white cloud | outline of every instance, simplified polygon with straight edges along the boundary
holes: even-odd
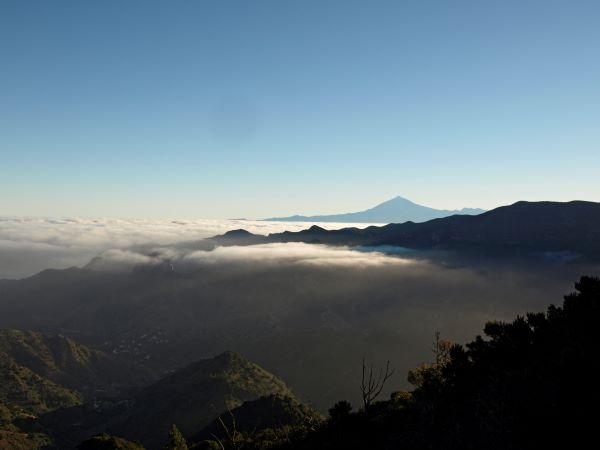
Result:
[[[181,260],[200,264],[213,263],[231,263],[252,261],[264,263],[273,262],[280,264],[331,265],[346,266],[344,265],[361,266],[391,265],[406,264],[413,261],[396,257],[392,257],[376,252],[363,253],[344,247],[333,247],[322,245],[300,243],[270,244],[247,246],[241,246],[219,247],[211,251],[196,251],[185,255]]]
[[[266,234],[284,231],[298,231],[309,227],[312,223],[300,222],[276,222],[233,220],[135,220],[109,219],[0,217],[0,278],[18,278],[31,275],[47,268],[62,268],[85,265],[94,256],[104,253],[104,257],[114,260],[117,253],[105,253],[112,250],[129,250],[134,247],[145,246],[163,246],[160,250],[162,254],[171,258],[182,255],[165,255],[168,250],[165,246],[200,240],[235,229],[243,228],[253,233]],[[365,227],[371,224],[355,224],[321,223],[322,228],[334,229],[349,226]],[[210,257],[228,258],[228,253],[219,251]],[[263,258],[267,252],[261,249],[254,252],[263,252],[258,257]],[[340,259],[337,254],[329,256],[337,261]],[[268,251],[279,251],[274,248]],[[279,256],[285,258],[280,251]],[[252,258],[254,253],[247,255]],[[308,257],[305,262],[311,261]]]

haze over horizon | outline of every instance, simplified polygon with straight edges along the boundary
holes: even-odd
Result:
[[[596,169],[600,164],[600,84],[600,61],[595,56],[600,35],[600,3],[592,1],[420,2],[367,1],[293,2],[140,2],[86,2],[64,1],[24,3],[10,0],[0,3],[0,51],[4,62],[0,77],[0,216],[168,218],[260,218],[298,214],[332,214],[363,210],[398,195],[437,209],[492,208],[522,200],[600,200]]]

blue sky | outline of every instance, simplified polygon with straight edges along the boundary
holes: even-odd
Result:
[[[263,217],[296,213],[315,214],[360,210],[397,195],[437,208],[492,207],[520,200],[600,200],[600,1],[347,1],[43,1],[5,0],[0,3],[0,215],[143,217]]]

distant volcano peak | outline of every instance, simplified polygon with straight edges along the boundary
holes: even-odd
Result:
[[[295,221],[318,222],[364,223],[401,223],[409,221],[416,222],[424,222],[432,219],[445,217],[457,214],[476,215],[486,211],[478,208],[463,208],[459,210],[441,210],[432,208],[417,204],[406,198],[401,196],[396,196],[369,209],[357,212],[339,214],[311,216],[298,215],[286,217],[264,219],[270,221]]]

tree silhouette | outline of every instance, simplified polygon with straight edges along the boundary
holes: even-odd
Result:
[[[390,367],[390,361],[386,361],[385,372],[383,369],[379,369],[375,375],[374,372],[374,368],[372,363],[367,370],[365,359],[363,356],[362,365],[361,389],[364,408],[366,412],[380,394],[387,381],[394,373],[394,369]]]
[[[600,278],[582,277],[575,286],[576,291],[566,296],[561,306],[550,305],[544,313],[532,313],[517,317],[512,322],[491,322],[485,325],[483,335],[464,345],[451,344],[436,334],[434,345],[434,361],[411,371],[409,378],[416,388],[411,392],[395,392],[389,401],[376,401],[393,372],[388,363],[377,371],[363,359],[361,387],[364,405],[364,410],[352,413],[347,402],[339,402],[330,411],[331,420],[327,426],[281,448],[288,450],[329,449],[362,450],[366,448],[450,450],[531,450],[561,448],[586,448],[597,439],[600,361],[599,329],[600,317]]]
[[[346,401],[339,401],[328,411],[332,422],[335,423],[340,423],[344,421],[349,415],[352,409],[352,405]]]

